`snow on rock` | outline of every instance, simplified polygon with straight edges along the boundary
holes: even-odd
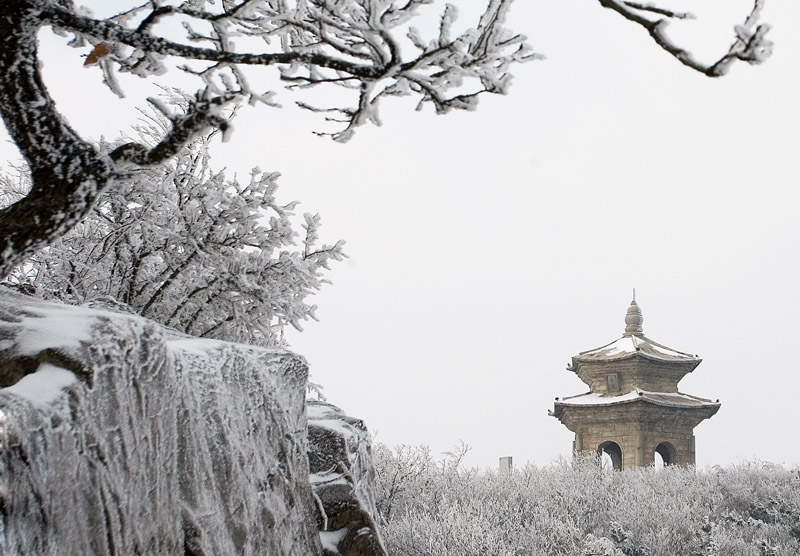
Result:
[[[338,547],[339,544],[348,532],[348,527],[341,527],[343,528],[333,531],[320,531],[320,536],[323,548],[328,553],[335,554],[339,554]]]
[[[71,371],[43,362],[36,371],[23,377],[19,381],[3,390],[8,393],[12,393],[27,399],[36,404],[47,405],[54,401],[63,393],[64,389],[77,381],[76,375]]]
[[[44,303],[0,288],[0,383],[0,461],[0,554],[68,555],[73,554],[149,554],[191,556],[271,554],[305,556],[323,553],[309,476],[304,398],[307,370],[303,359],[290,353],[219,342],[181,341],[154,323],[138,317]]]
[[[308,424],[310,479],[318,504],[318,521],[324,556],[386,556],[386,552],[375,521],[377,514],[375,502],[375,472],[372,462],[369,435],[362,421],[345,415],[339,408],[327,403],[309,401],[307,406]]]

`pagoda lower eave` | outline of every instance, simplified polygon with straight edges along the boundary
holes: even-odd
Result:
[[[596,426],[603,423],[611,424],[623,422],[633,422],[648,423],[648,428],[677,427],[690,429],[717,413],[722,404],[706,399],[679,393],[664,393],[635,390],[627,394],[616,396],[606,396],[590,393],[555,401],[553,410],[548,413],[557,418],[570,430],[575,432],[588,425]]]

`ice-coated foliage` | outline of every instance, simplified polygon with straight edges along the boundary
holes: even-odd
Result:
[[[273,94],[280,86],[300,91],[337,87],[344,96],[296,100],[298,106],[324,114],[335,127],[322,133],[345,142],[359,125],[379,122],[378,106],[387,97],[411,95],[443,114],[453,109],[474,109],[480,94],[507,92],[512,65],[536,59],[524,37],[504,27],[512,0],[485,0],[485,11],[472,26],[456,28],[456,7],[447,4],[434,33],[420,33],[412,23],[422,8],[435,0],[222,0],[187,0],[179,2],[132,0],[98,3],[105,15],[97,17],[78,0],[7,0],[0,3],[0,111],[9,134],[30,167],[33,187],[24,199],[0,210],[0,277],[76,225],[102,191],[111,184],[123,166],[152,166],[168,159],[193,138],[210,128],[229,133],[229,122],[220,115],[220,107],[240,99],[274,106]],[[171,127],[157,146],[130,142],[105,155],[73,129],[57,109],[41,76],[37,37],[43,28],[68,37],[69,44],[83,51],[88,66],[99,65],[104,83],[120,96],[123,92],[115,76],[122,71],[145,78],[163,75],[176,65],[197,79],[198,89],[187,113],[173,114],[164,110]],[[723,75],[735,60],[759,64],[771,54],[771,44],[765,37],[769,27],[756,24],[764,0],[757,0],[743,24],[736,26],[734,43],[715,64],[703,64],[672,40],[665,31],[671,20],[686,18],[690,15],[649,3],[618,0],[599,0],[600,4],[645,29],[659,46],[690,68],[713,77]],[[247,68],[271,68],[280,85],[254,85]]]
[[[207,137],[192,141],[167,163],[157,167],[135,168],[119,180],[118,186],[100,196],[92,210],[71,232],[51,244],[14,271],[8,280],[46,299],[56,299],[72,304],[112,300],[128,305],[135,312],[186,334],[265,346],[281,344],[283,326],[289,324],[299,329],[303,319],[314,318],[315,306],[305,300],[326,282],[323,275],[330,261],[341,260],[343,243],[317,245],[320,220],[318,215],[305,214],[301,241],[291,219],[295,203],[280,205],[275,198],[277,174],[254,169],[245,184],[210,169]],[[21,188],[8,177],[0,185],[8,198]]]
[[[474,26],[459,33],[452,33],[453,10],[448,8],[439,33],[427,41],[415,33],[416,48],[399,48],[419,8],[431,0],[355,0],[344,2],[325,0],[244,0],[164,2],[160,0],[113,2],[111,15],[96,17],[77,0],[8,0],[0,4],[0,112],[10,136],[30,168],[32,188],[23,199],[0,210],[0,278],[76,225],[103,191],[132,166],[149,167],[166,161],[199,134],[217,128],[226,138],[230,125],[219,109],[238,100],[274,105],[270,88],[286,87],[305,90],[319,86],[339,88],[346,94],[325,107],[299,100],[299,106],[324,113],[337,125],[329,134],[339,141],[347,140],[358,125],[378,121],[377,107],[381,99],[399,95],[416,95],[422,103],[432,103],[440,114],[453,109],[473,109],[480,93],[506,93],[511,65],[534,58],[523,36],[508,31],[503,24],[512,0],[488,0],[485,11]],[[198,89],[186,111],[176,114],[157,101],[153,102],[170,122],[167,132],[155,146],[131,141],[106,154],[73,130],[56,107],[41,76],[37,37],[42,29],[53,29],[86,55],[86,65],[99,65],[106,85],[121,94],[114,72],[123,71],[146,78],[166,73],[174,63],[197,78]],[[272,68],[272,83],[256,89],[244,67]]]
[[[144,77],[166,73],[165,53],[199,62],[181,69],[199,78],[207,94],[222,99],[245,97],[252,103],[272,104],[275,91],[256,90],[243,66],[278,66],[280,78],[291,88],[302,89],[324,84],[347,88],[352,106],[316,106],[299,99],[298,105],[309,110],[328,112],[343,125],[328,135],[345,142],[357,126],[367,122],[378,123],[378,106],[383,97],[416,94],[422,103],[431,102],[439,113],[455,109],[473,109],[481,92],[504,93],[510,80],[508,69],[512,63],[525,61],[533,56],[523,37],[502,28],[511,0],[488,0],[486,10],[477,25],[459,33],[452,33],[457,11],[451,4],[445,7],[438,34],[424,40],[410,24],[422,6],[434,1],[352,0],[347,2],[323,0],[288,2],[281,0],[255,0],[218,3],[210,0],[198,0],[177,5],[155,2],[128,2],[130,7],[107,20],[108,36],[90,32],[96,24],[93,19],[75,14],[59,14],[54,21],[57,27],[63,22],[77,48],[93,47],[87,62],[100,64],[107,85],[121,96],[114,73],[119,70]],[[163,28],[184,26],[180,42],[153,37],[156,26]],[[404,34],[412,40],[405,45]]]
[[[45,302],[0,289],[0,374],[4,388],[0,388],[0,487],[2,499],[0,518],[0,554],[51,556],[78,555],[162,555],[166,556],[257,555],[312,556],[322,554],[309,479],[304,392],[307,369],[302,358],[286,351],[184,337],[143,318]],[[54,368],[63,378],[56,387],[52,383]]]
[[[767,556],[788,556],[800,553],[800,469],[756,462],[702,471],[673,467],[616,472],[603,471],[593,460],[559,463],[546,467],[525,466],[504,477],[493,471],[466,469],[452,463],[452,459],[436,462],[425,447],[397,447],[394,451],[379,445],[373,450],[378,478],[378,509],[384,522],[384,539],[389,553],[395,556],[558,556]]]

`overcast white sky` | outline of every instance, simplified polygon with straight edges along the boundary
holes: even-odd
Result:
[[[230,143],[218,147],[218,163],[245,173],[252,165],[281,172],[279,199],[301,201],[300,211],[321,212],[323,240],[346,239],[349,258],[330,272],[334,285],[317,295],[319,321],[289,339],[311,364],[312,380],[323,385],[329,400],[365,422],[383,444],[428,444],[436,454],[463,440],[473,448],[467,464],[493,466],[504,455],[542,465],[571,451],[572,433],[547,413],[555,397],[583,393],[589,389],[565,367],[571,356],[622,336],[625,312],[635,286],[647,336],[674,349],[698,354],[705,361],[679,384],[682,392],[722,400],[720,413],[696,428],[698,465],[729,464],[745,458],[800,464],[800,447],[794,440],[800,416],[800,375],[791,363],[799,338],[797,149],[800,142],[800,38],[796,32],[800,3],[769,0],[762,19],[772,24],[775,53],[765,66],[736,65],[728,77],[715,81],[692,72],[659,50],[642,31],[590,0],[517,1],[508,23],[548,59],[518,67],[510,96],[483,99],[479,111],[438,117],[403,103],[385,104],[382,127],[363,128],[344,146],[312,135],[319,118],[288,110],[249,110],[239,117]],[[60,107],[84,134],[114,136],[133,121],[131,107],[98,87],[98,70],[83,69],[75,50],[44,66]],[[750,6],[745,0],[684,1],[684,7],[710,18],[687,22],[674,33],[709,60],[724,51]],[[122,86],[139,105],[152,90],[125,79]],[[454,1],[477,11],[477,1]],[[473,23],[473,12],[464,14],[464,24]]]

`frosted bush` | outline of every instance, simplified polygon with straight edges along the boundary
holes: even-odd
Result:
[[[306,213],[300,226],[295,226],[295,202],[280,204],[276,198],[278,174],[254,168],[247,179],[228,178],[223,172],[212,170],[208,149],[209,136],[192,141],[164,165],[129,170],[116,186],[100,195],[94,207],[77,226],[17,268],[7,280],[38,296],[73,304],[96,303],[122,307],[189,335],[266,346],[282,345],[285,325],[300,329],[302,321],[315,318],[316,306],[306,300],[325,284],[330,262],[343,260],[343,240],[331,245],[319,244],[320,216]],[[23,171],[17,180],[0,177],[0,202],[10,202],[27,178]],[[140,134],[156,142],[164,130],[160,128],[161,120],[153,117],[150,125],[140,128]]]
[[[653,468],[612,473],[602,472],[592,460],[560,461],[546,467],[524,466],[505,477],[491,471],[437,464],[426,448],[403,447],[394,451],[379,445],[376,449],[379,480],[378,505],[382,512],[387,548],[392,555],[466,556],[470,555],[581,556],[735,556],[792,555],[800,553],[800,470],[756,462],[702,471],[671,467],[656,473]],[[386,513],[388,495],[393,496],[391,512]],[[384,480],[390,472],[394,480],[391,484]]]

